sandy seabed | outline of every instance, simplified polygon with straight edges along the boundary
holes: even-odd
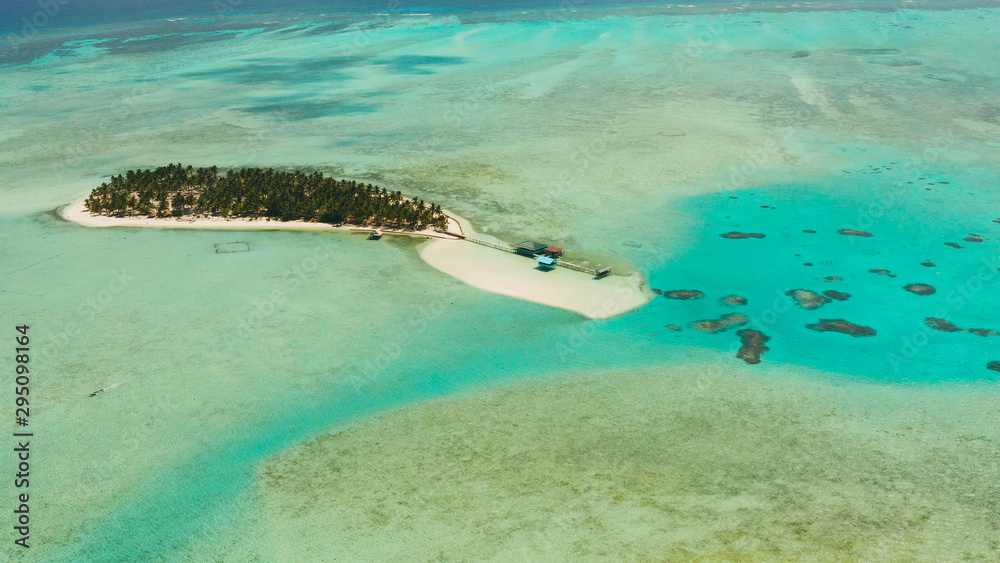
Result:
[[[258,485],[272,542],[299,559],[383,560],[618,561],[994,561],[1000,539],[995,503],[998,492],[996,428],[977,421],[982,412],[996,412],[997,388],[989,385],[942,389],[824,380],[827,376],[786,369],[754,370],[720,358],[717,365],[701,363],[629,372],[578,373],[425,402],[341,427],[273,458],[260,467]]]

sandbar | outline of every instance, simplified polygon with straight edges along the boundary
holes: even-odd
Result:
[[[593,319],[609,318],[645,305],[654,297],[653,292],[645,287],[642,276],[611,276],[598,280],[588,274],[562,268],[545,271],[536,268],[534,261],[528,258],[463,241],[441,239],[422,244],[419,249],[420,257],[433,267],[470,285],[488,291],[576,312]]]

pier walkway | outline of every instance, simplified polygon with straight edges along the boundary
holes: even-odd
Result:
[[[490,237],[478,235],[468,235],[461,238],[467,241],[476,244],[496,249],[504,252],[513,253],[517,253],[517,248],[494,237]],[[557,259],[556,265],[561,267],[586,273],[597,277],[600,268],[591,268],[571,263],[562,259]]]

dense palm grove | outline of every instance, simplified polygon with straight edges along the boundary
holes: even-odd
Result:
[[[434,204],[427,205],[416,197],[406,200],[400,192],[392,192],[370,184],[327,178],[320,173],[282,172],[271,169],[247,168],[229,171],[220,175],[217,167],[203,168],[171,164],[154,170],[130,170],[95,189],[85,201],[86,208],[93,213],[117,216],[177,217],[190,216],[205,216],[243,218],[270,218],[284,221],[298,220],[378,226],[446,229],[448,222],[440,207]]]

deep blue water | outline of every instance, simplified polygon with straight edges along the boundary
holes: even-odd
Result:
[[[721,6],[738,6],[753,9],[788,9],[787,4],[770,0],[702,0],[690,3],[651,2],[640,0],[360,0],[335,1],[313,0],[3,0],[0,4],[0,33],[15,33],[43,29],[128,22],[179,17],[211,17],[247,14],[323,11],[329,13],[376,13],[394,11],[439,12],[466,14],[495,14],[503,12],[539,9],[549,11],[572,10],[607,7],[631,7],[650,12],[714,10]],[[855,2],[842,2],[843,7],[889,10],[901,9],[901,3],[885,0],[862,0]],[[996,3],[980,1],[937,0],[919,3],[921,8],[939,7],[943,8]],[[823,5],[823,9],[837,9],[838,3]]]

